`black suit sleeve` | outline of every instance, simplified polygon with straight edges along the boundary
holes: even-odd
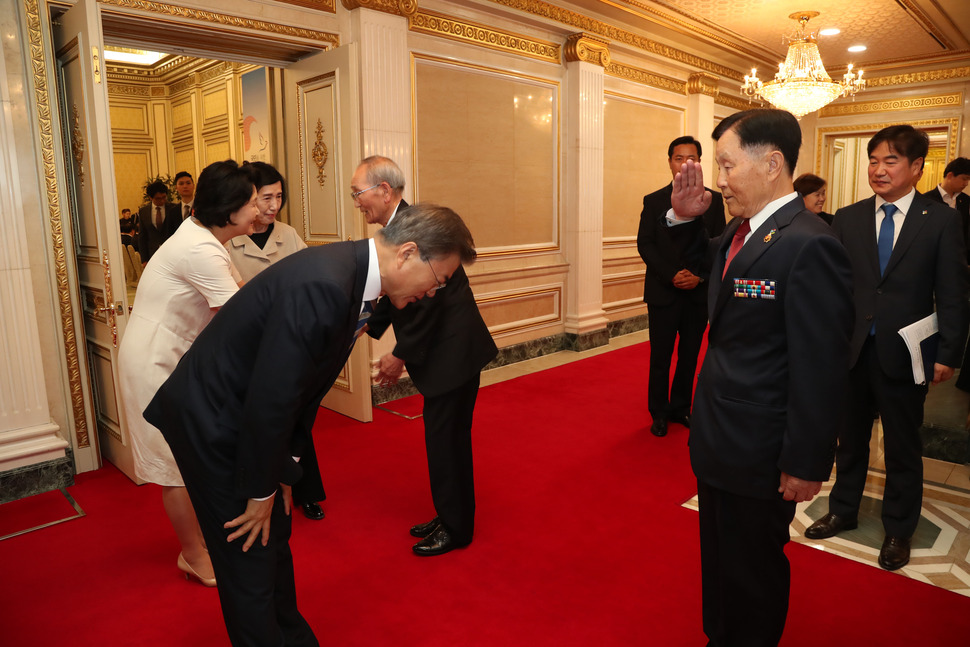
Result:
[[[935,290],[935,299],[940,335],[940,343],[937,356],[937,362],[945,366],[956,368],[961,366],[967,340],[968,318],[968,283],[967,254],[964,243],[961,219],[955,210],[946,207],[945,214],[948,219],[944,233],[940,238],[937,259]]]

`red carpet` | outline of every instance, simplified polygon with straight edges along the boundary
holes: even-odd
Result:
[[[421,420],[408,421],[380,410],[368,426],[323,410],[317,421],[317,447],[329,497],[324,522],[312,522],[296,515],[293,541],[300,606],[323,645],[440,646],[702,645],[696,513],[680,506],[695,493],[683,429],[674,425],[666,439],[649,435],[646,407],[647,343],[482,389],[476,414],[475,448],[478,503],[476,540],[469,548],[434,558],[413,557],[408,527],[431,517]],[[0,646],[227,645],[215,591],[184,581],[175,566],[178,549],[155,486],[136,487],[111,466],[79,477],[70,491],[88,516],[0,543]],[[789,545],[793,571],[792,603],[783,646],[829,645],[934,646],[965,644],[970,632],[970,599],[802,546]],[[0,518],[20,513],[1,505]]]

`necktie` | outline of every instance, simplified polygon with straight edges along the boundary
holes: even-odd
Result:
[[[163,225],[163,220],[160,206],[155,206],[155,225],[157,230],[161,232]]]
[[[182,216],[183,220],[187,219],[191,214],[191,209],[189,205],[185,204],[183,204],[183,212]]]
[[[356,341],[363,333],[363,329],[368,319],[374,310],[374,301],[365,301],[357,322],[354,338],[351,343],[351,349]]]
[[[896,206],[890,203],[885,203],[882,208],[885,214],[881,224],[877,246],[880,269],[881,274],[884,274],[892,252],[893,246],[895,229],[893,216],[898,210]]]
[[[722,274],[722,279],[726,274],[727,270],[733,259],[742,247],[746,237],[750,230],[750,223],[748,219],[745,219],[738,228],[732,240],[726,259],[725,265]]]

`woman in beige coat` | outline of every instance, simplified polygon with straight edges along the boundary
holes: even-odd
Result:
[[[273,166],[263,162],[254,162],[247,164],[254,172],[259,212],[252,234],[236,236],[226,245],[232,262],[242,282],[248,282],[260,272],[274,263],[289,255],[307,247],[301,235],[290,225],[276,220],[276,216],[286,202],[286,189],[283,177]]]

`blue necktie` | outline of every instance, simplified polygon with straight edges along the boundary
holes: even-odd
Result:
[[[352,349],[356,341],[363,333],[363,328],[370,316],[374,311],[374,301],[364,301],[356,326],[355,334],[350,346]]]
[[[885,214],[881,224],[878,242],[878,253],[880,269],[881,274],[884,274],[892,252],[893,246],[895,229],[893,217],[897,210],[896,206],[890,203],[885,203],[882,208]]]

